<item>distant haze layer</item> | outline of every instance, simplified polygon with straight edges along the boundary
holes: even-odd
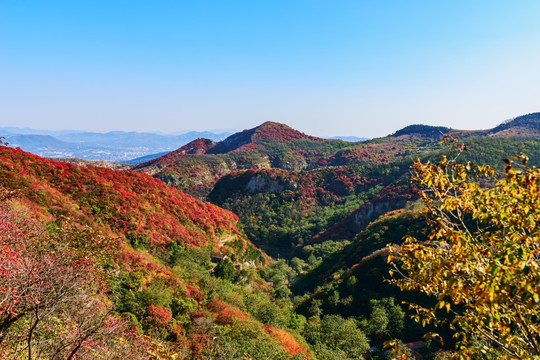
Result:
[[[114,130],[170,133],[182,129],[202,130],[217,128],[247,129],[267,121],[285,123],[301,131],[321,137],[342,135],[372,138],[389,134],[409,124],[418,123],[464,129],[491,128],[514,115],[534,112],[540,110],[540,21],[540,2],[532,0],[518,1],[383,1],[301,1],[241,2],[218,1],[206,2],[165,0],[157,2],[110,1],[70,2],[51,0],[39,2],[1,2],[0,11],[0,125],[56,129],[72,128],[87,131],[110,131]]]

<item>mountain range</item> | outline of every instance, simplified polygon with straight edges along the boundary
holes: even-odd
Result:
[[[94,332],[88,334],[87,351],[111,351],[111,344],[127,344],[147,355],[99,355],[103,358],[270,359],[358,359],[368,355],[381,360],[391,355],[383,346],[385,341],[398,338],[404,351],[430,356],[453,345],[452,329],[441,330],[445,343],[418,344],[424,334],[434,329],[421,327],[410,319],[411,311],[400,305],[403,300],[430,301],[416,293],[404,293],[387,282],[387,244],[400,244],[404,235],[426,236],[427,225],[422,205],[410,180],[410,165],[417,159],[431,162],[452,151],[444,140],[457,138],[468,149],[459,160],[491,165],[502,174],[506,165],[502,160],[526,152],[531,167],[540,165],[540,112],[511,119],[492,129],[472,131],[413,124],[383,138],[354,142],[309,136],[284,124],[269,122],[219,139],[199,137],[151,160],[116,170],[88,160],[56,161],[10,147],[0,146],[0,271],[9,282],[11,296],[25,286],[2,259],[19,259],[35,264],[37,273],[49,274],[50,264],[68,255],[74,257],[54,276],[83,270],[88,274],[99,274],[100,287],[84,286],[84,299],[106,299],[99,302],[109,317],[108,323],[123,324],[120,331],[112,334],[101,321]],[[66,351],[69,336],[81,321],[74,302],[47,308],[47,316],[32,329],[38,340],[31,342],[24,325],[36,319],[32,312],[41,310],[19,297],[8,314],[0,312],[0,334],[7,336],[7,351],[22,338],[43,351]],[[64,144],[110,144],[111,139],[132,149],[142,145],[136,141],[161,141],[159,135],[126,133],[26,134],[26,141],[36,144],[46,143],[51,153]],[[51,305],[57,281],[49,280],[37,304]],[[43,234],[65,242],[46,246]],[[45,251],[36,253],[22,240],[28,239]],[[11,237],[12,229],[20,229],[21,234]]]
[[[0,134],[10,147],[18,147],[24,150],[44,157],[59,158],[75,158],[87,160],[117,162],[121,162],[129,164],[138,164],[162,156],[175,149],[198,138],[205,138],[220,142],[235,131],[230,129],[222,130],[176,132],[172,134],[167,134],[115,131],[104,133],[69,130],[61,130],[55,131],[13,127],[0,127]],[[365,139],[352,136],[333,138],[342,139],[346,141],[360,141]]]
[[[118,131],[103,133],[64,130],[58,131],[37,130],[25,128],[4,127],[0,129],[0,134],[11,147],[17,147],[44,157],[59,158],[78,158],[86,160],[93,160],[137,163],[141,161],[146,161],[150,158],[156,157],[175,149],[199,137],[206,137],[218,141],[227,137],[230,133],[225,132],[217,133],[205,131],[201,132],[190,131],[182,134],[170,135],[151,133],[128,132]]]

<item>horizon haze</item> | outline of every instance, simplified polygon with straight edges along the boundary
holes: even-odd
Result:
[[[540,110],[540,70],[536,62],[540,55],[540,3],[531,0],[522,2],[492,1],[437,3],[420,1],[379,3],[311,1],[259,3],[227,2],[192,3],[168,1],[157,3],[138,1],[84,1],[73,3],[54,0],[40,3],[4,2],[0,4],[0,126],[9,126],[103,132],[123,130],[128,131],[170,133],[185,129],[197,131],[226,128],[247,129],[267,121],[284,123],[303,132],[322,137],[336,136],[381,137],[413,123],[464,129],[492,128],[507,119]]]

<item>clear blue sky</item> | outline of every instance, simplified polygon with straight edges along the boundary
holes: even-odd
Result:
[[[162,131],[197,130],[221,128],[248,129],[268,120],[282,122],[313,135],[385,136],[413,122],[467,129],[492,127],[504,120],[521,114],[540,111],[540,1],[401,1],[240,0],[236,1],[95,0],[59,1],[0,0],[0,126],[24,126],[53,129]]]

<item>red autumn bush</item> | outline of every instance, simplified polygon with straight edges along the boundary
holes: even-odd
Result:
[[[149,324],[160,326],[161,325],[167,325],[171,321],[172,317],[171,311],[163,307],[153,305],[147,306],[147,314],[146,319]]]
[[[216,322],[221,325],[227,325],[232,323],[236,319],[245,319],[249,316],[239,311],[234,309],[228,305],[223,303],[217,298],[213,298],[206,307],[216,315]]]
[[[272,326],[267,326],[265,329],[270,335],[279,341],[282,347],[286,350],[288,354],[292,356],[298,354],[304,354],[309,360],[310,356],[306,349],[300,345],[292,335],[283,330],[276,328]]]

